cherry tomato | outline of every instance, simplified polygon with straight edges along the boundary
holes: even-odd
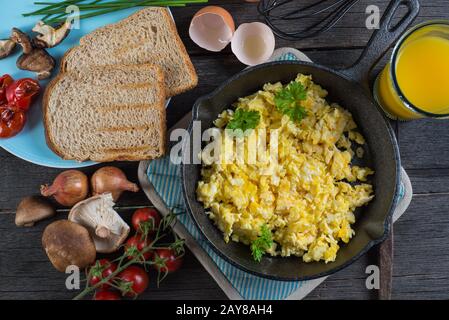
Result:
[[[159,226],[161,219],[160,215],[155,209],[149,208],[143,208],[141,209],[137,209],[134,213],[132,217],[132,224],[135,230],[140,233],[149,235],[154,234],[157,230]]]
[[[100,282],[103,279],[111,275],[117,269],[117,265],[114,263],[106,259],[101,259],[96,261],[96,263],[92,266],[90,270],[91,274],[90,285],[93,286]],[[98,287],[104,290],[110,288],[110,283],[106,283]]]
[[[96,292],[93,298],[93,300],[121,300],[121,297],[118,292],[106,290],[102,290]]]
[[[142,293],[147,289],[149,282],[149,278],[145,270],[137,266],[131,266],[128,267],[119,274],[118,278],[121,280],[120,287],[126,289],[124,291],[124,295],[133,297],[138,295]]]
[[[0,78],[0,106],[7,103],[6,95],[6,91],[7,87],[11,85],[14,81],[12,77],[10,75],[6,74],[1,77]]]
[[[134,250],[138,250],[136,251],[140,252],[146,247],[150,245],[152,241],[151,239],[147,238],[140,234],[136,234],[128,239],[125,244],[125,251],[128,256],[128,259],[132,259],[137,253],[138,252],[131,252]],[[143,254],[143,260],[146,261],[150,260],[152,256],[152,251],[148,251]]]
[[[8,138],[13,136],[20,132],[23,128],[26,120],[26,116],[24,112],[20,110],[11,109],[8,105],[0,106],[0,138]]]
[[[176,255],[176,252],[172,249],[157,249],[154,254],[154,260],[155,264],[153,266],[160,272],[167,273],[171,273],[177,271],[181,266],[183,261],[183,257]]]
[[[40,90],[40,86],[38,82],[32,79],[28,78],[24,78],[14,82],[6,88],[6,96],[8,104],[16,107],[24,111],[28,110],[31,104],[33,98],[38,94]]]

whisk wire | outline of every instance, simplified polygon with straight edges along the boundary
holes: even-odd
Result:
[[[294,40],[303,39],[315,36],[327,31],[337,24],[340,20],[359,0],[337,0],[323,7],[320,6],[330,0],[320,0],[316,2],[288,12],[283,14],[275,14],[274,11],[285,5],[286,5],[296,0],[286,0],[282,1],[272,0],[261,0],[258,5],[258,11],[263,16],[265,21],[272,29],[275,34],[282,38],[289,40]],[[317,16],[326,12],[330,12],[320,20],[301,30],[294,32],[283,31],[277,24],[280,21],[284,20],[290,21]],[[316,10],[312,11],[310,10],[317,8]]]
[[[272,8],[268,14],[273,18],[278,19],[294,19],[312,16],[325,12],[331,9],[341,3],[348,0],[339,0],[332,4],[322,8],[316,10],[309,13],[307,12],[316,7],[317,7],[323,3],[330,1],[328,0],[321,0],[317,2],[294,10],[281,15],[276,15],[271,12],[275,9],[282,7],[280,6],[290,3],[296,0],[288,0],[280,3],[275,7]],[[294,15],[300,13],[300,14],[295,16]]]

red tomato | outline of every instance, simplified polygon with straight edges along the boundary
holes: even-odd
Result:
[[[96,292],[93,298],[93,300],[121,300],[121,297],[118,292],[106,290],[102,290]]]
[[[1,77],[0,78],[0,106],[7,103],[6,95],[6,91],[7,87],[11,85],[14,81],[12,77],[10,75],[6,74]]]
[[[28,110],[31,104],[33,98],[38,94],[40,90],[40,86],[38,82],[32,79],[28,78],[24,78],[14,82],[6,88],[6,97],[9,105],[14,106],[19,109],[24,111]]]
[[[22,130],[25,124],[26,116],[24,112],[20,110],[15,110],[5,105],[0,106],[0,138],[8,138],[14,136]]]
[[[91,274],[90,285],[93,286],[100,282],[103,279],[111,275],[117,269],[117,265],[114,263],[106,259],[101,259],[96,261],[96,263],[92,266],[90,270]],[[106,283],[98,287],[104,290],[108,289],[111,285],[108,283]]]
[[[141,252],[144,248],[150,245],[152,241],[152,239],[146,238],[142,235],[140,234],[136,234],[128,239],[125,244],[125,253],[127,253],[128,257],[128,259],[132,259],[135,255],[136,253],[133,254],[131,251],[136,249],[132,249],[133,247],[137,249],[137,251]],[[147,261],[151,259],[152,255],[151,249],[150,251],[145,252],[143,255],[144,261]]]
[[[157,230],[159,226],[161,219],[160,215],[155,209],[149,208],[143,208],[141,209],[137,209],[134,213],[132,217],[132,224],[135,230],[140,233],[145,234],[150,234],[148,235],[154,234]]]
[[[171,273],[177,270],[181,267],[183,261],[183,257],[177,255],[173,249],[157,249],[154,254],[154,260],[155,264],[153,266],[160,272],[166,273]]]
[[[144,269],[140,268],[141,267],[131,265],[121,272],[118,277],[121,281],[120,288],[131,289],[123,291],[125,295],[133,297],[138,295],[142,293],[147,289],[149,282],[149,278],[147,274]]]

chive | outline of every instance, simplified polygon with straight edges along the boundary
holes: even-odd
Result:
[[[28,13],[23,14],[23,16],[39,15],[43,12],[53,8],[64,7],[68,6],[69,5],[76,4],[84,1],[86,0],[68,0],[58,3],[54,3],[48,6],[38,10]]]
[[[182,0],[169,0],[165,1],[147,0],[142,0],[138,1],[116,1],[114,3],[121,2],[121,5],[112,7],[102,6],[99,4],[95,6],[84,7],[80,7],[80,11],[92,11],[80,15],[79,19],[85,19],[121,10],[130,8],[134,7],[151,5],[158,6],[184,6],[188,3],[203,3],[208,1],[206,0],[190,0],[186,1]],[[50,24],[54,24],[62,22],[65,20],[65,9],[63,14],[58,16],[54,18],[44,20],[45,23]],[[56,14],[62,11],[54,10],[56,11],[51,11],[51,14]]]
[[[185,6],[186,4],[199,3],[205,3],[209,0],[143,0],[100,0],[92,1],[88,3],[82,3],[87,0],[66,0],[57,3],[44,1],[36,1],[35,5],[44,5],[45,7],[35,11],[23,14],[25,16],[44,15],[43,20],[47,23],[52,23],[61,22],[67,14],[65,11],[67,6],[72,5],[77,5],[80,10],[83,14],[80,14],[80,19],[87,18],[134,7],[145,6]]]

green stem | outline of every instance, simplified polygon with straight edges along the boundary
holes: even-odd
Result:
[[[135,0],[133,1],[119,1],[107,3],[99,3],[95,5],[90,4],[80,5],[80,11],[85,13],[80,15],[79,19],[85,19],[125,9],[142,6],[163,6],[182,7],[189,3],[204,3],[209,0],[169,0],[165,1],[147,0]],[[67,15],[64,8],[55,9],[46,11],[44,7],[39,13],[31,13],[25,14],[26,16],[33,15],[46,15],[45,19],[42,20],[48,24],[56,24],[64,21]],[[53,15],[57,15],[59,16],[48,19]],[[85,12],[90,11],[92,12]]]
[[[143,248],[140,252],[140,254],[132,258],[127,262],[123,264],[123,261],[127,258],[126,251],[119,259],[117,269],[108,276],[102,279],[96,284],[92,286],[89,285],[90,271],[88,272],[87,279],[87,286],[77,295],[73,299],[78,301],[104,284],[108,283],[124,270],[131,265],[137,263],[146,265],[147,263],[142,259],[145,253],[152,250],[159,249],[160,247],[153,246],[166,235],[164,234],[160,235],[160,230],[165,231],[167,227],[166,225],[164,226],[163,222],[168,221],[172,222],[173,220],[170,213],[162,219],[161,224],[158,230],[157,234],[155,238],[151,243],[151,244]]]
[[[28,13],[23,14],[23,16],[39,15],[44,14],[46,14],[44,12],[49,10],[50,9],[56,8],[61,7],[59,8],[64,8],[70,5],[79,3],[86,0],[69,0],[58,3],[55,3],[53,4],[38,10]]]

